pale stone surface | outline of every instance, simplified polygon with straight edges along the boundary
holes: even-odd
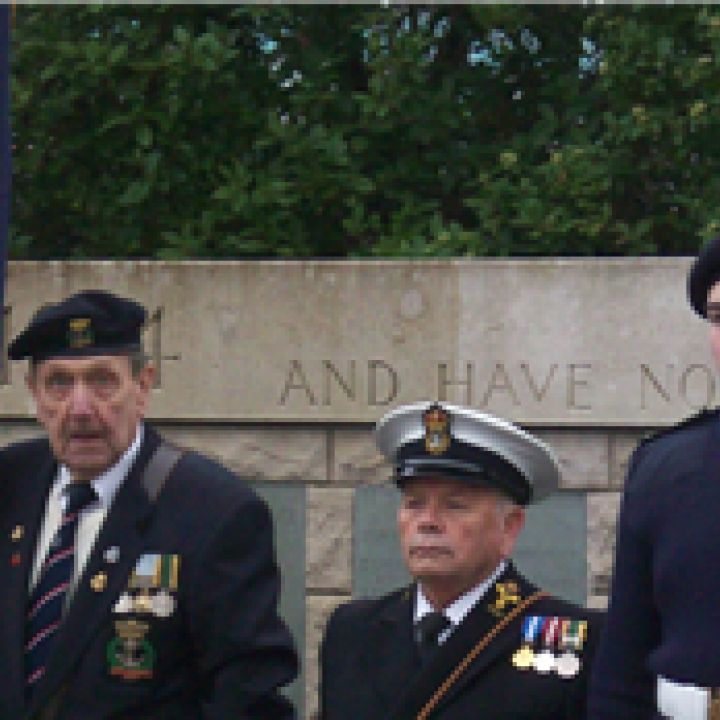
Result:
[[[561,487],[567,489],[605,489],[608,485],[608,434],[602,431],[578,431],[559,429],[535,431],[529,428],[530,432],[535,434],[552,447],[559,459],[561,468]]]
[[[620,492],[607,492],[603,493],[591,493],[587,495],[588,557],[588,597],[593,607],[603,607],[610,589],[614,558],[616,522],[621,496]]]
[[[346,488],[309,488],[307,492],[307,539],[306,584],[308,589],[341,592],[350,592],[351,585],[352,512],[353,490]]]
[[[163,435],[183,446],[198,450],[216,459],[246,479],[257,480],[300,482],[309,484],[326,482],[327,476],[326,432],[320,428],[286,427],[273,426],[259,427],[216,425],[162,425],[158,426]]]
[[[633,452],[644,437],[652,433],[652,430],[642,431],[644,430],[635,430],[615,431],[610,434],[610,462],[609,466],[610,480],[610,486],[617,488],[622,488],[624,484],[627,472],[629,460]]]
[[[459,399],[507,418],[538,424],[644,423],[651,418],[667,422],[687,413],[688,408],[711,402],[717,395],[703,327],[687,305],[685,286],[688,259],[629,259],[617,261],[594,258],[589,261],[573,259],[534,261],[485,261],[459,265],[461,307],[458,369],[468,369],[473,381],[471,396],[462,386]],[[652,307],[656,322],[647,323],[647,307]]]
[[[11,423],[4,423],[0,422],[0,447],[4,446],[10,443],[37,437],[45,434],[38,424],[29,422]]]
[[[307,598],[305,659],[306,699],[306,717],[310,720],[314,717],[318,710],[319,670],[319,649],[325,626],[330,615],[335,608],[341,604],[350,600],[350,596],[328,595],[314,595]]]
[[[703,322],[691,312],[684,293],[689,258],[595,258],[591,259],[314,261],[225,261],[221,262],[97,261],[10,262],[8,272],[9,337],[16,335],[40,303],[56,300],[80,288],[100,287],[139,298],[149,309],[148,349],[160,366],[161,382],[151,405],[153,418],[169,420],[275,422],[373,422],[392,406],[420,399],[457,401],[532,426],[666,425],[720,398]],[[12,385],[0,387],[0,404],[6,417],[27,417],[31,412],[22,384],[23,367],[11,364]],[[653,307],[653,323],[647,322],[647,307]]]
[[[372,426],[352,428],[337,428],[333,434],[334,450],[333,455],[334,461],[333,478],[336,483],[346,485],[372,484],[387,483],[391,482],[393,470],[376,447],[372,430]]]

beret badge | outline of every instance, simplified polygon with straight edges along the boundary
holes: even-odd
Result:
[[[91,318],[72,318],[68,321],[67,342],[69,348],[77,349],[89,346],[94,343],[94,336],[92,326]]]
[[[428,453],[435,455],[440,455],[446,452],[450,445],[451,440],[450,431],[450,419],[446,410],[437,404],[433,404],[424,412],[422,417],[425,430],[425,448]]]

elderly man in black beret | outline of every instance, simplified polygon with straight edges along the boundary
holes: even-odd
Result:
[[[615,566],[606,630],[601,640],[592,683],[589,711],[592,720],[649,720],[661,717],[676,720],[717,720],[720,716],[720,656],[717,630],[720,626],[720,591],[718,514],[720,510],[720,418],[717,410],[703,412],[642,442],[631,458],[618,525]],[[711,349],[720,363],[720,237],[707,244],[696,258],[688,277],[688,295],[692,309],[708,322]]]
[[[379,421],[377,432],[378,447],[396,467],[395,479],[402,493],[397,523],[404,560],[414,580],[412,585],[378,599],[354,601],[340,607],[330,618],[322,647],[321,719],[329,720],[584,720],[587,676],[597,632],[596,618],[585,610],[548,595],[531,584],[514,567],[509,557],[524,523],[524,505],[542,499],[558,486],[558,467],[550,448],[510,423],[463,407],[421,403],[400,408]]]
[[[291,720],[296,715],[278,690],[296,676],[297,660],[292,641],[277,612],[279,580],[274,554],[271,521],[267,507],[239,478],[206,457],[171,446],[143,421],[155,373],[142,352],[141,331],[147,313],[137,302],[100,291],[86,291],[39,310],[8,348],[11,359],[29,359],[28,386],[48,437],[9,446],[0,455],[0,618],[0,717],[4,720],[36,719],[79,720],[228,720]]]

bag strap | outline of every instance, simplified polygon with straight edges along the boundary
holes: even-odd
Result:
[[[169,476],[175,466],[184,454],[184,450],[164,440],[163,439],[156,449],[145,468],[141,479],[141,483],[151,501],[154,503],[164,487]]]

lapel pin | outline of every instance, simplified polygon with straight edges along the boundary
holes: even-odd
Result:
[[[120,555],[120,550],[118,546],[111,546],[105,550],[104,555],[104,560],[108,563],[113,564],[118,562]]]
[[[103,572],[99,572],[91,578],[90,583],[92,589],[96,592],[102,592],[105,588],[107,584],[107,574]]]
[[[21,563],[21,554],[16,552],[11,555],[10,562],[11,566],[16,567],[20,565]]]
[[[14,542],[21,540],[24,535],[24,527],[21,525],[16,525],[12,531],[11,536],[11,540]]]

